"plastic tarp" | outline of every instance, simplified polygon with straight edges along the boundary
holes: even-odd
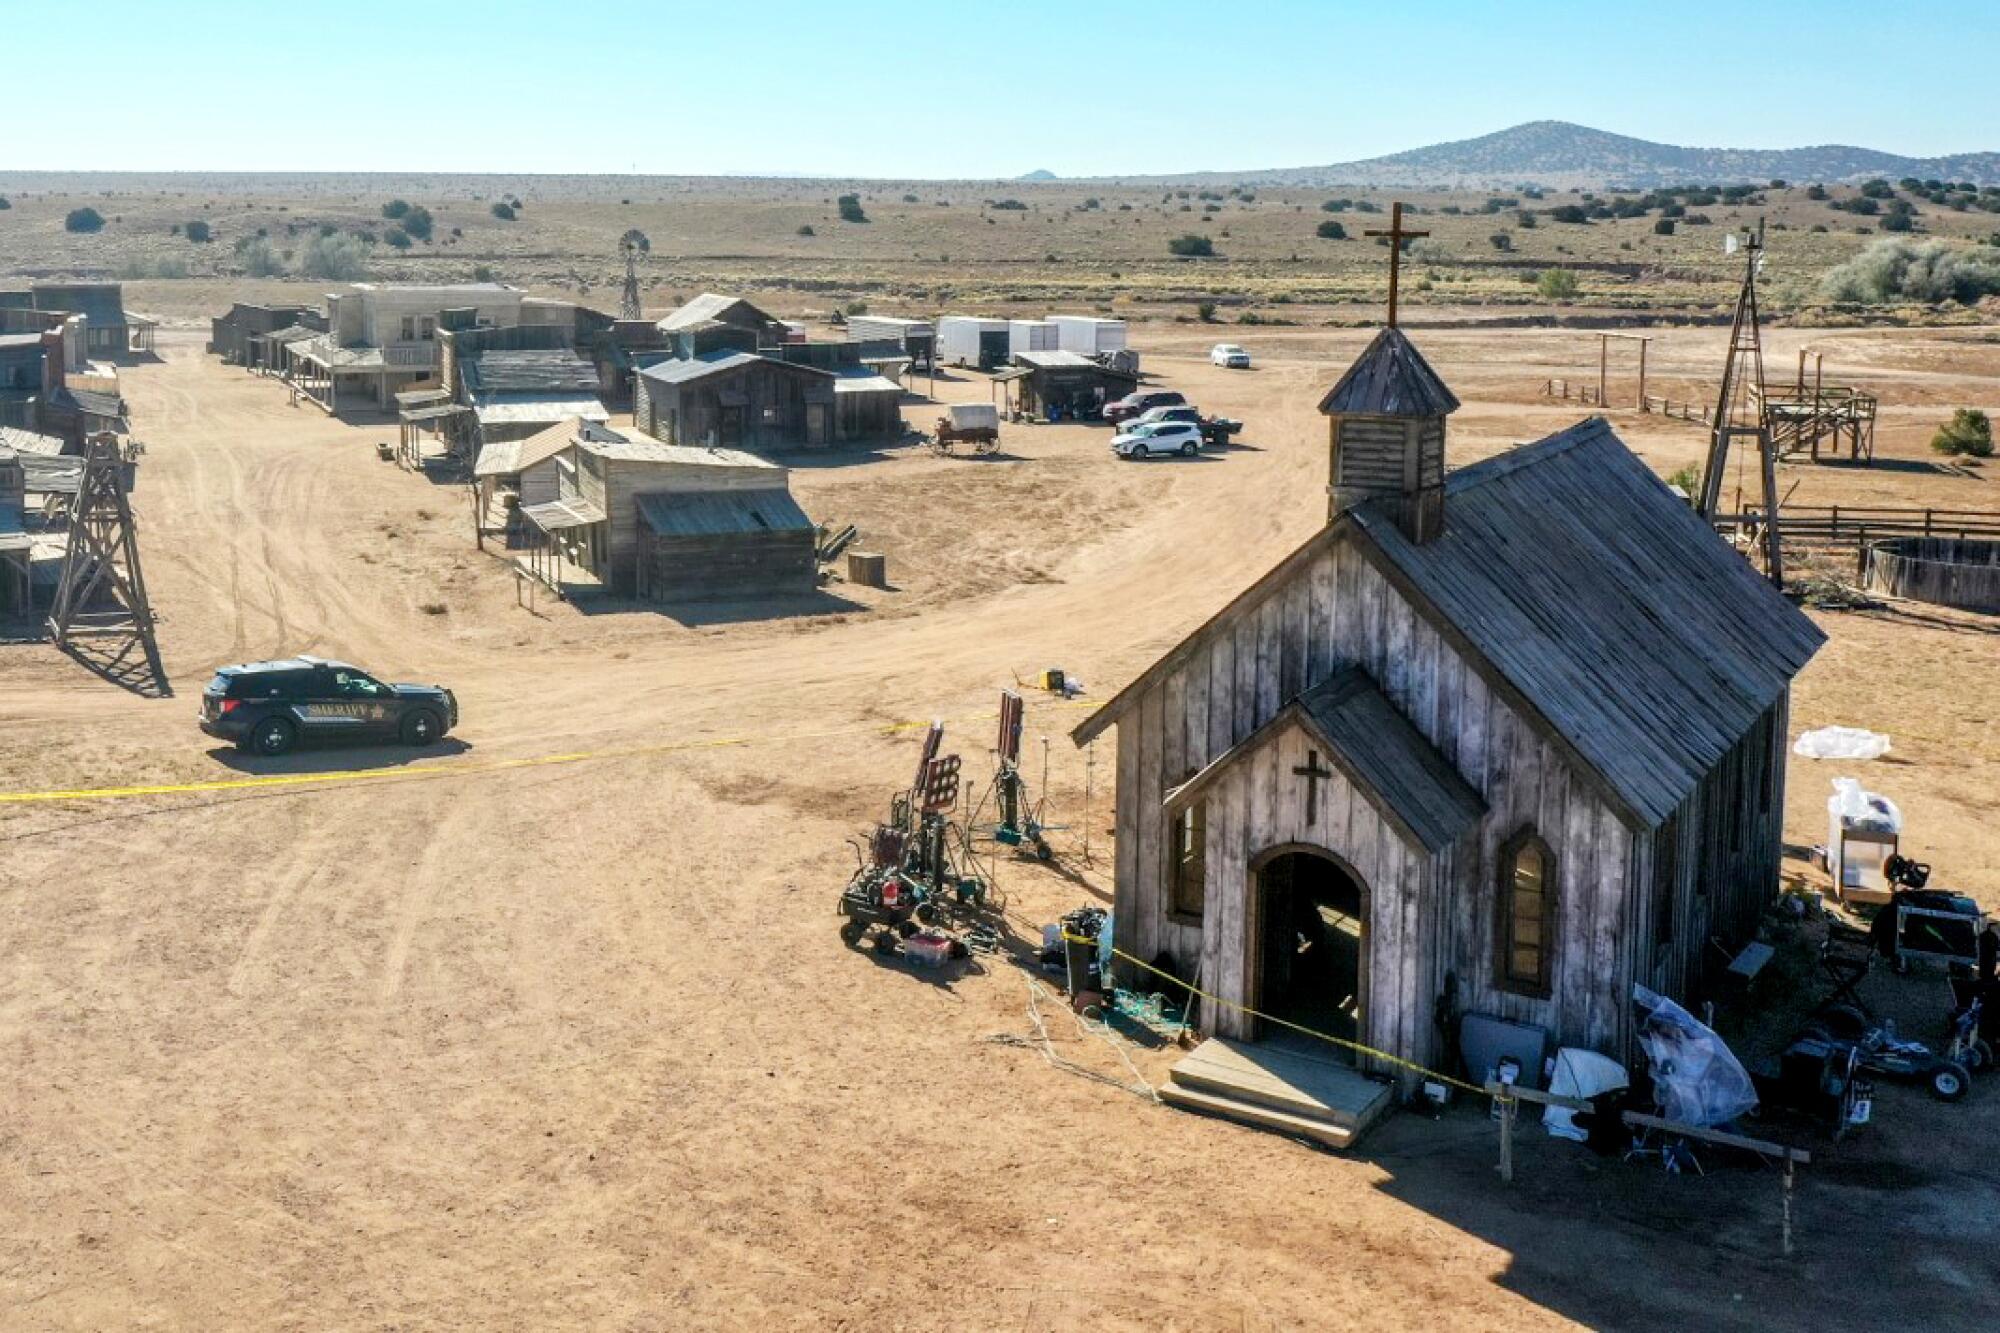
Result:
[[[1851,830],[1890,833],[1901,833],[1902,819],[1899,808],[1885,796],[1864,790],[1858,779],[1843,777],[1832,780],[1833,795],[1828,799],[1828,809],[1837,829],[1844,827]]]
[[[1676,1003],[1644,987],[1635,985],[1632,992],[1639,1019],[1639,1040],[1650,1061],[1660,1113],[1664,1118],[1697,1127],[1723,1126],[1756,1106],[1758,1099],[1747,1072],[1719,1036]]]
[[[1891,746],[1889,736],[1859,728],[1829,726],[1802,734],[1793,747],[1793,754],[1813,759],[1873,760],[1889,753]]]
[[[1554,1094],[1588,1101],[1606,1093],[1629,1087],[1629,1077],[1625,1067],[1607,1056],[1585,1049],[1564,1047],[1557,1052],[1548,1090]],[[1582,1142],[1588,1140],[1587,1132],[1574,1124],[1574,1113],[1566,1107],[1551,1105],[1545,1108],[1543,1119],[1544,1127],[1551,1136]]]

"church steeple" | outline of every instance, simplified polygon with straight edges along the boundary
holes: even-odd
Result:
[[[1396,297],[1403,242],[1428,233],[1404,231],[1401,203],[1394,204],[1390,230],[1368,234],[1388,236],[1391,246],[1390,300],[1387,324],[1318,406],[1330,422],[1329,523],[1346,510],[1371,500],[1389,501],[1405,536],[1418,545],[1432,540],[1443,531],[1443,487],[1447,416],[1461,404],[1396,324]]]

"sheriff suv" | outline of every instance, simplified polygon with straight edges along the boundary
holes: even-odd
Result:
[[[201,731],[259,755],[280,756],[302,741],[349,737],[359,740],[398,740],[409,746],[427,746],[444,736],[459,721],[455,695],[441,685],[385,684],[352,665],[302,655],[297,658],[220,667],[203,692],[199,723]]]

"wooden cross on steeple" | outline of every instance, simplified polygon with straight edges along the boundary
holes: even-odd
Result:
[[[1406,231],[1402,225],[1403,204],[1399,201],[1392,203],[1391,224],[1388,230],[1369,230],[1364,233],[1367,237],[1386,237],[1390,238],[1391,254],[1387,326],[1396,327],[1397,313],[1400,261],[1405,241],[1430,236],[1429,231]]]

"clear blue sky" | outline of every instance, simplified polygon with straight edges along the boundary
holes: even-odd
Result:
[[[1961,76],[2000,51],[2000,2],[1881,4],[1835,0],[1566,4],[1538,0],[1338,3],[1267,0],[878,3],[874,0],[655,0],[335,0],[295,5],[208,0],[4,0],[4,101],[47,109],[41,133],[8,137],[0,169],[786,173],[896,177],[1008,176],[1043,167],[1067,175],[1293,166],[1346,161],[1553,117],[1665,142],[1749,148],[1844,142],[1917,155],[2000,149],[2000,113]]]

